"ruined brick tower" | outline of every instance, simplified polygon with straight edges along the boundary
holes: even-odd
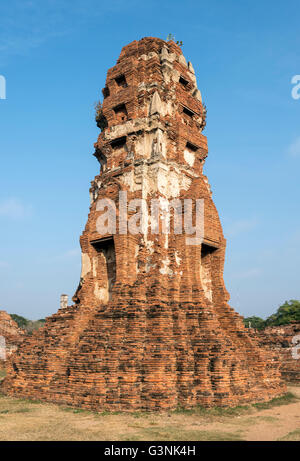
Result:
[[[252,401],[267,400],[283,392],[277,360],[271,354],[258,347],[256,341],[248,336],[241,317],[227,304],[229,297],[223,282],[223,269],[225,254],[225,241],[208,182],[202,171],[208,150],[206,137],[202,134],[205,124],[206,114],[192,64],[186,62],[181,50],[175,43],[153,38],[143,38],[124,47],[116,65],[108,71],[102,107],[98,107],[97,122],[102,131],[95,146],[95,155],[101,165],[100,174],[95,177],[91,189],[91,206],[87,224],[80,240],[82,251],[82,272],[79,286],[73,299],[74,305],[60,310],[46,321],[46,325],[23,344],[11,362],[9,374],[3,389],[11,394],[100,410],[173,409],[180,405],[187,408],[197,405],[234,405]],[[116,233],[99,233],[98,220],[103,211],[99,205],[101,199],[111,199],[119,212],[120,199],[126,191],[128,203],[133,199],[145,199],[150,206],[150,199],[204,199],[204,240],[199,244],[187,244],[187,234],[175,233],[172,218],[169,232],[152,233],[149,220],[141,233],[125,232],[126,225],[118,214]],[[127,211],[130,219],[135,213],[130,204]]]

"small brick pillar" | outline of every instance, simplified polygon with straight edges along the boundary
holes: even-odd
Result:
[[[60,308],[62,309],[66,309],[68,305],[68,295],[64,294],[63,293],[60,297]]]

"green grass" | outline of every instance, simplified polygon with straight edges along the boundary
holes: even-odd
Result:
[[[128,413],[123,411],[111,411],[105,410],[101,412],[94,411],[90,410],[77,408],[73,407],[60,407],[63,411],[72,413],[77,414],[83,414],[99,416],[109,416],[124,415],[131,414],[129,415],[135,418],[146,418],[150,416],[149,412],[136,411]]]
[[[33,411],[29,408],[22,408],[18,409],[16,409],[16,410],[12,412],[14,413],[27,413]]]
[[[246,405],[241,405],[234,407],[216,407],[208,408],[200,406],[196,406],[190,409],[186,409],[181,407],[169,412],[169,417],[173,414],[198,415],[204,417],[225,417],[240,416],[254,411],[252,410],[263,410],[299,401],[299,399],[293,393],[289,392],[284,395],[273,399],[269,401]],[[111,411],[105,410],[101,412],[71,407],[62,407],[61,409],[66,412],[70,412],[76,414],[80,414],[80,413],[93,415],[104,416],[124,415],[129,414],[135,418],[143,418],[151,416],[152,413],[145,411],[136,411],[128,413],[123,411]],[[43,403],[39,401],[32,401],[27,399],[26,401],[32,403]]]
[[[294,402],[299,401],[299,398],[294,395],[293,393],[289,392],[283,395],[284,396],[277,397],[268,402],[264,402],[253,404],[253,407],[260,410],[263,409],[267,409],[272,408],[278,406],[289,404]]]
[[[233,407],[217,407],[207,408],[199,406],[189,409],[180,408],[176,409],[173,413],[191,414],[197,414],[203,416],[239,416],[248,412],[254,409],[259,410],[267,409],[299,401],[299,397],[298,399],[293,393],[289,392],[281,396],[273,399],[267,402],[261,402],[253,404],[246,405]]]
[[[6,396],[0,397],[0,440],[110,440],[113,433],[114,440],[135,441],[149,440],[154,441],[234,441],[249,440],[248,435],[257,424],[266,425],[270,430],[282,421],[279,416],[289,412],[288,404],[300,401],[291,392],[268,403],[240,406],[229,408],[206,408],[198,407],[191,410],[179,409],[173,412],[148,412],[138,411],[129,413],[118,411],[96,413],[90,410],[44,403]],[[290,425],[276,436],[284,440],[300,440],[299,420],[295,418]],[[275,406],[287,405],[280,410],[280,415]],[[263,412],[264,408],[275,408],[268,412]]]
[[[137,433],[132,440],[145,440],[145,439],[153,441],[155,440],[174,441],[235,441],[242,440],[241,437],[240,431],[233,432],[213,431],[190,430],[186,430],[179,427],[169,425],[171,426],[152,427],[142,428],[134,427],[137,429]],[[125,440],[131,441],[130,438]]]
[[[278,440],[281,441],[300,441],[300,429],[295,430],[287,434],[283,437]]]
[[[70,412],[74,414],[91,414],[93,413],[89,411],[84,409],[69,407],[62,407],[61,409],[66,412]]]
[[[193,408],[189,409],[182,408],[180,407],[173,411],[172,413],[191,415],[208,416],[238,416],[246,413],[252,408],[249,404],[244,406],[228,407],[216,407],[208,408],[200,406],[197,406]]]

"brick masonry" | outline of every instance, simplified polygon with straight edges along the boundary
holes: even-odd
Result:
[[[300,323],[291,323],[291,324],[273,327],[268,327],[260,331],[250,329],[250,334],[257,339],[261,347],[267,348],[279,355],[281,366],[281,371],[283,379],[287,382],[294,383],[300,383]]]
[[[5,369],[6,361],[10,356],[18,347],[24,339],[25,333],[22,329],[19,328],[17,324],[6,311],[0,311],[0,339],[1,337],[0,346],[0,369]]]
[[[90,190],[91,205],[87,223],[80,240],[82,252],[82,271],[79,286],[73,298],[74,304],[48,318],[44,327],[27,340],[11,362],[8,376],[2,389],[9,394],[33,398],[96,410],[159,410],[198,406],[232,406],[249,402],[268,400],[283,393],[285,388],[280,379],[279,364],[274,354],[259,347],[255,339],[250,338],[239,315],[228,305],[229,295],[224,285],[223,276],[226,243],[208,181],[202,170],[208,152],[207,140],[203,133],[206,122],[206,113],[192,64],[186,62],[179,45],[154,38],[143,38],[124,47],[115,66],[108,70],[102,107],[98,108],[97,124],[102,130],[95,145],[95,156],[101,164],[100,174],[95,177]],[[144,198],[150,206],[150,199],[204,199],[204,244],[187,245],[186,235],[164,234],[161,227],[158,234],[151,233],[149,225],[141,235],[98,233],[97,221],[103,212],[97,208],[100,199],[108,198],[118,203],[119,191],[127,193],[128,200]],[[128,211],[130,218],[135,215],[132,209]]]

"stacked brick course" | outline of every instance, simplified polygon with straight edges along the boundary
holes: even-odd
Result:
[[[206,137],[202,134],[206,121],[206,112],[191,63],[187,63],[180,48],[175,43],[153,38],[143,38],[124,47],[116,65],[108,71],[102,108],[98,109],[97,122],[102,131],[95,145],[95,155],[101,165],[101,170],[92,183],[90,211],[86,227],[80,239],[82,254],[82,271],[79,286],[73,298],[74,304],[47,319],[45,326],[24,343],[20,351],[11,363],[10,371],[3,388],[8,393],[97,410],[153,410],[174,409],[179,406],[189,408],[198,405],[235,405],[252,401],[267,400],[284,392],[285,388],[280,379],[278,363],[273,354],[258,347],[256,340],[249,337],[240,316],[228,305],[229,295],[222,280],[226,243],[207,179],[202,170],[208,150]],[[171,233],[152,234],[148,220],[142,234],[100,233],[97,221],[103,212],[98,207],[100,199],[109,198],[119,205],[119,191],[127,194],[127,201],[144,198],[150,206],[150,199],[204,199],[204,243],[188,245],[184,234],[176,235],[171,224]],[[135,211],[129,208],[128,213],[132,218]],[[118,214],[118,228],[122,219]]]
[[[281,371],[283,379],[287,382],[294,383],[300,383],[300,323],[291,323],[291,324],[273,327],[268,327],[260,331],[256,331],[250,328],[250,334],[258,340],[260,346],[268,349],[276,353],[279,357],[281,364]]]
[[[0,311],[0,335],[1,341],[0,345],[1,349],[0,365],[0,369],[5,368],[6,361],[9,357],[18,347],[24,339],[25,333],[22,329],[19,328],[17,324],[6,311]]]

